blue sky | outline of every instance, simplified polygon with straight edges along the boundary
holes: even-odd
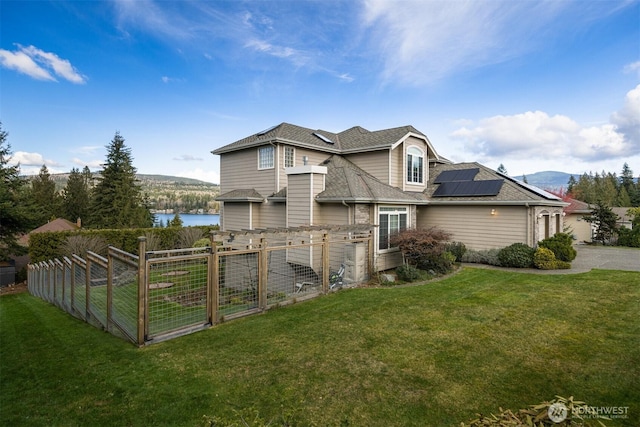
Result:
[[[212,2],[135,0],[101,1],[1,1],[0,6],[0,119],[23,174],[36,173],[44,163],[51,172],[68,172],[74,167],[98,170],[116,130],[124,137],[140,173],[178,175],[219,183],[219,158],[210,151],[281,122],[338,132],[357,125],[374,130],[411,124],[427,135],[439,154],[454,161],[477,161],[496,169],[502,162],[513,177],[549,169],[573,173],[608,171],[619,173],[625,161],[640,176],[640,1],[512,1],[379,1],[218,1]]]

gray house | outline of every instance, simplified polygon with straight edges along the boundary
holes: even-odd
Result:
[[[453,164],[438,154],[426,135],[411,126],[372,131],[357,126],[338,133],[310,129],[286,123],[282,123],[215,150],[213,154],[220,155],[221,175],[220,187],[221,229],[227,231],[234,230],[326,225],[363,224],[376,224],[375,247],[375,268],[379,271],[399,266],[402,261],[399,251],[390,245],[389,236],[405,228],[423,228],[437,226],[451,233],[454,240],[464,242],[469,248],[480,249],[502,247],[519,241],[534,246],[540,240],[562,230],[562,209],[566,204],[556,196],[498,173],[477,163]]]

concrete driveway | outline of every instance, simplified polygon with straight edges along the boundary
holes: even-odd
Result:
[[[636,248],[595,246],[587,245],[575,245],[577,252],[576,258],[572,263],[571,269],[563,270],[549,270],[508,268],[491,266],[483,264],[467,263],[462,264],[466,267],[496,269],[518,272],[540,274],[573,274],[587,272],[593,269],[624,270],[625,271],[636,271],[640,272],[640,249]]]
[[[576,245],[577,255],[576,259],[572,263],[572,267],[570,271],[574,273],[578,272],[589,271],[594,268],[601,269],[635,271],[640,271],[640,249],[636,248],[595,246],[587,245]]]

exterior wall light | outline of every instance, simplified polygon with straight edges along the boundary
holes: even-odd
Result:
[[[497,213],[496,209],[491,209],[491,215],[496,215]]]

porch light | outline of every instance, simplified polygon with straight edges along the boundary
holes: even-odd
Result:
[[[496,215],[497,213],[496,209],[491,209],[491,215]]]

